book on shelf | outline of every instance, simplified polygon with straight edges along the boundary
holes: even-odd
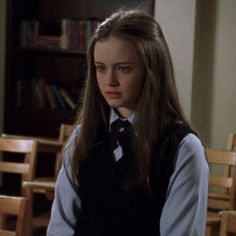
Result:
[[[49,104],[51,109],[57,109],[58,107],[58,105],[54,94],[52,89],[50,85],[46,85],[45,88],[46,93]]]
[[[22,78],[17,80],[16,100],[16,104],[18,107],[22,106],[26,106],[42,108],[46,108],[62,110],[73,110],[77,107],[72,95],[72,91],[68,91],[65,86],[58,82],[54,84],[49,84],[42,78],[34,78],[30,79]]]
[[[37,37],[37,46],[42,47],[50,47],[48,48],[52,47],[59,48],[61,43],[61,37],[59,36],[51,36],[45,35],[41,35]]]
[[[74,110],[76,108],[76,104],[73,100],[71,96],[69,94],[64,88],[60,88],[59,91],[63,98],[71,109],[72,110]]]
[[[32,95],[33,93],[32,99],[32,103],[34,107],[39,107],[43,108],[47,106],[46,99],[46,94],[45,90],[46,82],[43,78],[33,78],[32,81]]]
[[[38,34],[39,26],[39,22],[35,20],[22,20],[20,24],[20,46],[23,47],[32,47],[36,46],[36,39]]]
[[[86,18],[84,19],[64,19],[56,21],[50,21],[28,20],[22,20],[20,24],[20,46],[24,48],[25,47],[42,47],[49,48],[53,47],[63,49],[72,49],[76,50],[85,51],[87,47],[88,42],[101,20],[94,18]]]
[[[62,110],[67,110],[69,108],[62,96],[59,91],[59,90],[56,85],[51,85],[52,90],[56,98],[58,105],[59,103],[59,108],[64,109]]]
[[[69,46],[68,37],[69,31],[67,19],[62,19],[62,24],[61,22],[62,29],[61,40],[60,45],[62,49],[67,49],[69,48],[68,44]]]
[[[83,51],[84,49],[85,51],[86,42],[85,44],[86,38],[85,39],[86,35],[86,24],[85,20],[81,19],[80,21],[79,19],[79,40],[78,44],[79,50]]]

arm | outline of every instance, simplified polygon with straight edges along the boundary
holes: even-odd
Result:
[[[78,194],[72,184],[71,175],[71,159],[73,155],[74,147],[74,140],[78,131],[79,130],[75,130],[72,135],[65,148],[63,159],[63,164],[58,176],[56,184],[54,201],[52,206],[50,222],[47,231],[47,236],[76,236],[77,221],[80,209],[81,209],[81,202]]]
[[[188,134],[182,141],[179,146],[179,149],[177,153],[177,159],[174,172],[171,177],[167,192],[166,201],[162,213],[160,221],[160,228],[161,236],[177,236],[175,235],[201,236],[205,235],[205,229],[207,210],[208,181],[209,169],[205,158],[204,149],[196,136],[192,134]]]

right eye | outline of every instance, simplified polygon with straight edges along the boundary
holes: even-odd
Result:
[[[104,65],[95,65],[96,71],[100,72],[104,72],[106,68]]]

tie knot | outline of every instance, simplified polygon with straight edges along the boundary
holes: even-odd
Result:
[[[112,123],[111,126],[111,133],[114,134],[119,134],[121,135],[127,133],[131,126],[130,122],[128,120],[124,120],[118,119]]]
[[[122,146],[122,150],[124,146],[130,145],[131,138],[133,134],[133,131],[132,126],[128,120],[124,120],[118,119],[112,123],[111,126],[110,138],[112,145],[112,150],[113,150],[117,147],[118,143]]]

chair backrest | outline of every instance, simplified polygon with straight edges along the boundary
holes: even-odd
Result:
[[[222,211],[221,214],[222,215],[221,222],[220,232],[220,236],[229,236],[230,233],[234,233],[235,236],[236,234],[236,211]]]
[[[39,179],[46,181],[53,181],[53,178],[49,177],[38,178],[36,175],[36,167],[39,168],[37,161],[39,153],[47,153],[56,154],[61,152],[62,146],[60,142],[53,140],[45,139],[37,137],[34,138],[30,137],[23,137],[26,139],[22,140],[19,135],[14,137],[16,138],[11,138],[14,136],[8,135],[4,135],[4,137],[0,139],[0,151],[9,152],[20,153],[24,154],[24,163],[8,162],[4,159],[0,163],[0,172],[16,173],[23,174],[22,183],[21,182],[22,189],[21,187],[22,196],[26,196],[27,200],[26,219],[26,223],[24,229],[24,235],[32,235],[32,225],[42,226],[47,224],[47,216],[41,217],[41,215],[37,213],[35,215],[34,193],[48,193],[42,187],[38,188],[24,187],[28,185],[23,184],[23,183],[33,183],[36,181],[40,181]],[[6,221],[3,217],[1,225],[6,225]],[[13,160],[13,153],[7,158]],[[38,221],[35,216],[36,216],[40,215],[40,219]],[[17,155],[15,159],[19,160],[19,155]]]
[[[65,143],[69,137],[73,130],[74,126],[70,124],[68,124],[62,123],[60,126],[59,137],[60,138],[58,138],[60,142]],[[62,162],[61,153],[62,152],[58,153],[56,158],[55,173],[55,177],[56,177],[61,167]]]
[[[34,177],[35,173],[35,164],[37,156],[37,141],[23,139],[5,138],[0,137],[0,153],[9,153],[12,155],[8,157],[8,161],[4,158],[3,157],[0,161],[0,173],[4,173],[21,174],[23,180],[31,181]],[[23,154],[23,162],[19,162],[19,158],[20,157],[15,154]]]
[[[235,209],[236,205],[236,175],[229,176],[228,174],[225,174],[224,168],[226,167],[230,170],[235,169],[236,165],[236,152],[232,152],[225,150],[221,150],[206,148],[206,157],[209,164],[211,173],[209,183],[208,204],[208,208],[211,209],[222,210]]]
[[[232,151],[234,151],[236,147],[236,133],[231,133],[228,135],[227,150]]]
[[[59,139],[59,141],[64,142],[67,140],[70,135],[72,131],[74,126],[69,124],[62,123],[60,126]]]
[[[62,123],[60,126],[60,128],[58,140],[63,143],[65,143],[69,137],[74,127],[73,125]],[[62,161],[61,157],[61,153],[62,152],[58,153],[56,159],[55,172],[55,176],[56,178],[61,167]]]
[[[1,217],[10,215],[18,217],[16,219],[16,225],[15,230],[11,229],[1,228],[1,223],[0,226],[0,236],[23,236],[23,229],[26,210],[26,198],[22,197],[17,197],[0,195],[0,217]]]
[[[230,133],[228,136],[227,146],[227,150],[232,151],[236,151],[236,133]],[[230,175],[235,174],[230,172],[233,171],[226,168],[225,169],[225,174],[226,174]]]

